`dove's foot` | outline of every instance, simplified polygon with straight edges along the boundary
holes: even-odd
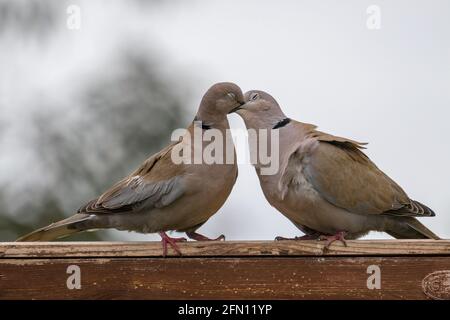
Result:
[[[225,240],[225,236],[224,235],[220,235],[220,236],[214,239],[209,238],[205,236],[195,232],[186,232],[186,235],[191,239],[198,241],[223,241]]]
[[[279,236],[278,235],[275,239],[275,241],[294,240],[298,241],[307,240],[317,240],[320,236],[320,234],[318,233],[314,233],[310,234],[306,234],[302,236],[291,238],[287,238]]]
[[[330,245],[334,242],[336,241],[340,241],[345,245],[343,246],[347,246],[347,243],[345,237],[347,233],[348,232],[343,231],[339,231],[341,232],[338,232],[334,235],[321,235],[319,236],[319,240],[326,240],[326,243],[324,249],[329,249]]]
[[[176,244],[178,242],[183,242],[188,241],[184,238],[172,238],[168,236],[165,232],[159,232],[160,237],[161,235],[161,240],[163,248],[163,254],[164,258],[167,254],[168,248],[167,249],[167,244],[169,244],[177,254],[181,256],[182,255],[181,252]]]

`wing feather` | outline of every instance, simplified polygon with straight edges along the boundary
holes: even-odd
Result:
[[[317,143],[313,146],[305,149],[309,152],[305,153],[301,145],[290,157],[301,157],[303,174],[307,180],[327,201],[336,206],[358,214],[384,214],[402,216],[433,216],[434,212],[429,208],[416,201],[410,199],[400,186],[384,173],[360,150],[367,144],[352,140],[327,134],[311,128],[310,132],[305,135],[304,141],[312,146],[311,140]]]
[[[169,205],[185,193],[182,179],[183,173],[183,167],[180,165],[175,165],[170,158],[170,152],[176,143],[174,143],[148,159],[136,170],[130,175],[117,183],[99,197],[89,202],[77,211],[80,213],[126,213],[135,212],[142,208],[160,208]]]

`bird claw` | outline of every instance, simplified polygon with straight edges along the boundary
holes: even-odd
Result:
[[[225,235],[221,234],[220,236],[215,239],[211,239],[214,241],[225,241],[226,239],[225,240]]]
[[[159,235],[160,235],[162,239],[161,240],[163,248],[163,257],[166,257],[168,252],[168,249],[167,244],[169,244],[176,253],[181,256],[182,254],[180,250],[176,244],[178,242],[185,242],[188,240],[185,238],[174,238],[170,237],[164,232],[160,232]]]
[[[225,241],[225,237],[223,234],[218,237],[214,239],[209,238],[201,234],[194,232],[186,232],[186,235],[191,239],[198,241]]]
[[[319,235],[314,233],[312,234],[306,234],[302,236],[297,236],[293,238],[287,238],[279,236],[276,237],[275,240],[276,241],[295,240],[293,241],[311,240],[317,240],[319,237]]]
[[[334,235],[321,235],[319,236],[319,240],[325,240],[326,242],[325,246],[324,247],[325,250],[329,249],[329,248],[333,242],[337,241],[341,241],[344,245],[346,247],[347,247],[347,243],[345,237],[346,234],[348,234],[344,231],[339,231],[341,232],[338,232]]]
[[[276,236],[274,240],[277,241],[293,240],[295,239],[292,238],[287,238],[279,236]]]

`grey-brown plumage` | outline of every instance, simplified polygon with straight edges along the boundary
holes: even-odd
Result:
[[[426,217],[435,215],[431,209],[415,200],[410,199],[401,187],[379,169],[362,151],[366,144],[318,131],[314,125],[298,122],[287,118],[273,97],[263,91],[250,91],[245,94],[246,104],[237,112],[244,120],[248,129],[279,130],[280,168],[275,175],[261,175],[261,164],[256,164],[256,169],[262,189],[269,203],[291,220],[300,229],[310,235],[334,235],[343,233],[350,239],[358,238],[373,230],[386,232],[396,238],[404,239],[415,238],[439,239],[436,235],[419,222],[415,217]]]
[[[243,95],[241,89],[233,83],[219,83],[212,86],[204,95],[195,118],[196,122],[191,124],[183,138],[150,157],[136,170],[113,186],[99,197],[91,201],[79,209],[78,213],[71,217],[35,231],[18,239],[18,241],[45,241],[59,238],[82,231],[103,228],[111,228],[148,233],[160,232],[161,236],[170,244],[176,243],[162,232],[172,230],[187,232],[188,237],[198,240],[209,240],[194,231],[206,222],[222,206],[230,193],[237,177],[237,166],[235,162],[227,164],[224,159],[223,163],[205,164],[177,164],[172,161],[172,151],[183,146],[194,154],[195,143],[186,136],[193,137],[194,128],[204,131],[210,127],[221,131],[224,139],[229,136],[227,114],[243,104]],[[202,142],[204,147],[210,142]]]

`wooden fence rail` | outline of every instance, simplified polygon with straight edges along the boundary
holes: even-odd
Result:
[[[450,299],[450,240],[363,240],[359,241],[348,241],[347,248],[338,242],[325,251],[321,241],[302,241],[190,242],[178,244],[184,256],[176,256],[172,250],[166,258],[161,257],[162,250],[159,242],[76,242],[0,243],[0,299]]]

